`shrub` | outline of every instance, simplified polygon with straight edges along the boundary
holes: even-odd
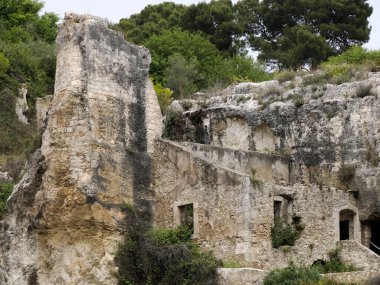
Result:
[[[298,74],[294,71],[283,71],[276,74],[275,73],[274,79],[278,80],[281,83],[288,81],[293,81],[295,77]]]
[[[237,262],[233,260],[224,260],[223,263],[223,268],[241,268],[242,266]]]
[[[171,103],[173,99],[172,98],[173,90],[172,92],[169,88],[165,88],[159,83],[154,85],[154,89],[156,93],[162,114],[165,115],[169,106]]]
[[[337,248],[328,253],[329,259],[330,260],[325,261],[321,261],[313,265],[312,267],[316,268],[321,274],[329,273],[350,272],[358,270],[354,267],[355,266],[344,264],[340,256],[341,248]]]
[[[325,73],[320,73],[322,74],[314,74],[302,77],[302,86],[307,87],[305,86],[312,85],[318,85],[327,83],[328,81],[331,77],[330,75]]]
[[[238,105],[241,101],[244,105],[245,102],[251,99],[248,95],[247,97],[242,95],[238,97],[237,101]]]
[[[6,202],[13,190],[13,184],[10,182],[5,182],[0,184],[0,217],[5,213],[6,209]]]
[[[4,75],[7,71],[9,67],[9,60],[3,55],[4,54],[0,52],[0,77]]]
[[[198,246],[190,240],[191,231],[187,228],[171,229],[152,229],[148,231],[144,230],[139,223],[137,217],[133,210],[128,210],[127,216],[128,222],[124,243],[120,244],[116,257],[116,261],[119,269],[117,276],[120,284],[149,285],[168,285],[215,284],[216,270],[221,264],[211,253],[203,253]]]
[[[302,95],[297,93],[293,93],[291,96],[291,98],[296,108],[297,108],[301,107],[304,103],[304,99]]]
[[[368,72],[376,72],[380,70],[380,50],[376,51],[369,51],[359,46],[353,46],[346,51],[340,55],[331,57],[321,66],[323,71],[330,77],[330,83],[339,84],[350,81],[364,79],[367,75]]]
[[[263,285],[289,285],[312,284],[319,284],[316,282],[319,282],[321,277],[320,278],[319,272],[315,269],[307,267],[298,267],[291,263],[286,268],[282,269],[277,269],[272,271],[265,277]]]
[[[273,226],[271,230],[272,244],[273,248],[278,248],[278,247],[287,245],[290,246],[294,246],[295,242],[299,237],[303,229],[302,225],[297,229],[295,226],[290,224],[282,219],[277,219],[278,220],[275,220],[274,228]]]
[[[184,110],[186,111],[190,109],[192,109],[190,108],[194,105],[193,104],[191,101],[185,100],[186,101],[182,101],[181,103]]]
[[[170,110],[169,110],[166,115],[164,126],[163,136],[169,138],[175,135],[176,131],[176,129],[180,123],[181,119],[181,115],[177,112]]]
[[[344,283],[322,278],[317,268],[312,267],[296,266],[291,262],[286,268],[273,270],[265,277],[263,285],[356,285],[351,283]]]

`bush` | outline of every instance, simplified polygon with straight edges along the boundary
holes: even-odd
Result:
[[[273,248],[277,248],[281,246],[287,245],[290,246],[294,246],[295,242],[299,237],[303,229],[303,226],[298,229],[281,219],[276,219],[275,222],[274,227],[271,228],[272,244]]]
[[[353,46],[346,51],[340,55],[331,57],[321,66],[324,72],[329,79],[329,83],[338,84],[355,80],[360,80],[366,77],[368,72],[375,72],[380,71],[380,50],[376,51],[369,51],[359,46]]]
[[[314,267],[310,267],[296,266],[291,262],[286,268],[282,269],[277,269],[272,271],[265,277],[263,285],[356,285],[351,283],[344,283],[322,278],[318,269]]]
[[[281,83],[289,81],[293,81],[295,78],[297,74],[295,71],[282,71],[276,74],[275,73],[274,79],[278,80]]]
[[[324,73],[320,73],[322,74],[313,74],[306,76],[305,75],[302,79],[302,86],[307,87],[305,86],[312,85],[318,85],[327,83],[328,81],[331,77],[331,75]]]
[[[6,210],[6,204],[7,200],[11,194],[13,190],[13,184],[10,182],[3,182],[5,183],[0,183],[0,217],[2,217]]]
[[[160,107],[162,115],[165,115],[169,106],[171,103],[173,99],[172,97],[173,91],[172,92],[169,88],[165,88],[159,83],[154,85],[154,89],[156,93]]]
[[[321,278],[319,273],[316,269],[307,267],[298,267],[291,263],[286,268],[282,269],[277,269],[272,271],[265,277],[263,285],[287,285],[314,284],[318,284]]]
[[[3,55],[4,54],[0,52],[0,77],[4,75],[7,71],[9,67],[9,60]]]
[[[345,264],[342,260],[340,255],[341,249],[339,247],[329,252],[328,257],[329,255],[329,260],[325,261],[321,261],[313,265],[312,267],[317,269],[318,271],[319,272],[323,274],[328,273],[350,272],[358,270],[354,267],[355,266]]]
[[[182,101],[181,103],[184,110],[186,111],[190,109],[192,109],[190,108],[194,105],[193,104],[191,101],[185,100],[186,101]]]
[[[169,110],[166,115],[165,121],[164,124],[163,137],[170,138],[171,138],[176,135],[177,131],[176,132],[177,128],[181,125],[181,114],[180,114],[177,112],[170,110]]]
[[[302,95],[297,93],[293,93],[291,96],[291,98],[296,108],[298,108],[304,105],[304,99]]]
[[[117,276],[119,280],[119,284],[132,285],[170,285],[215,284],[216,270],[222,264],[210,253],[205,253],[201,251],[199,247],[190,240],[191,229],[187,228],[171,229],[152,229],[148,231],[144,230],[138,223],[137,216],[133,210],[127,209],[127,214],[128,224],[124,242],[120,245],[116,257],[116,261],[119,269]]]

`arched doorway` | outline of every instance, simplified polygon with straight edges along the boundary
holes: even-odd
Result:
[[[361,242],[361,230],[358,212],[357,208],[348,204],[347,206],[336,209],[334,214],[335,218],[335,237],[336,241],[345,240],[356,240],[357,242]]]
[[[345,240],[354,239],[354,218],[356,214],[356,213],[349,209],[345,209],[339,212],[339,240]]]

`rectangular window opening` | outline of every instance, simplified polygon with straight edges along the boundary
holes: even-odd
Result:
[[[193,234],[194,234],[194,217],[193,204],[187,204],[185,205],[179,206],[180,221],[180,225],[191,229]]]

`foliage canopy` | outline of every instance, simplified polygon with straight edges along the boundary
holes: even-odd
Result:
[[[330,56],[342,53],[353,45],[359,45],[368,41],[370,31],[368,18],[373,12],[366,0],[291,0],[242,0],[237,3],[237,18],[244,31],[244,35],[252,48],[260,52],[259,58],[276,63],[281,68],[289,68],[296,69],[305,64],[310,64],[313,68]]]

